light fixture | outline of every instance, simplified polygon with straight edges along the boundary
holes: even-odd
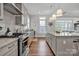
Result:
[[[49,18],[49,22],[53,22],[51,21],[56,20],[56,15],[54,14],[53,13],[52,17]]]
[[[54,14],[52,15],[52,19],[54,19],[55,20],[57,16]]]
[[[49,19],[49,22],[52,22],[53,18],[51,16]]]
[[[46,17],[40,17],[40,19],[46,19]]]
[[[63,16],[63,10],[62,9],[58,9],[56,13],[56,16]]]
[[[53,24],[53,22],[51,21],[56,20],[56,14],[53,14],[52,17],[49,18],[49,26],[52,26]]]
[[[52,17],[48,18],[51,20],[54,18]]]

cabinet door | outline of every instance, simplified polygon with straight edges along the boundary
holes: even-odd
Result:
[[[74,50],[73,45],[73,39],[71,38],[69,39],[67,39],[63,40],[63,46],[64,50],[62,51],[64,51],[63,55],[70,56],[74,55],[73,54],[73,48]]]
[[[18,49],[16,45],[15,48],[11,50],[5,55],[3,56],[18,56]]]
[[[64,47],[63,40],[61,39],[57,39],[59,38],[55,39],[57,40],[56,44],[57,42],[56,51],[56,55],[61,56],[62,56],[64,51]]]
[[[52,42],[51,40],[52,44],[52,48],[51,46],[53,52],[56,54],[56,47],[57,43],[56,45],[56,40],[55,36],[52,36]]]
[[[73,45],[73,39],[70,37],[66,38],[68,37],[63,37],[59,38],[58,36],[57,41],[57,55],[59,55],[63,56],[61,55],[65,56],[69,56],[73,55],[73,48],[74,50]]]
[[[3,46],[1,49],[0,47],[0,56],[6,55],[7,53],[13,49],[19,47],[17,45],[17,41],[13,41],[15,42],[10,42],[12,43],[5,45],[7,46]],[[16,53],[18,53],[17,51]]]
[[[0,19],[3,19],[3,3],[0,3]]]
[[[26,9],[24,5],[22,3],[22,14],[23,12],[22,19],[22,23],[23,25],[27,25],[28,14]]]
[[[18,8],[21,10],[22,10],[22,3],[14,3],[17,7]]]
[[[15,24],[17,25],[21,25],[22,23],[22,16],[20,15],[16,16],[15,17]]]

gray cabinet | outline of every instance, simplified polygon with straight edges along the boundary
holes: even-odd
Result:
[[[27,19],[23,16],[25,15],[16,15],[15,18],[15,24],[18,25],[22,25],[23,26],[27,24],[26,21],[27,23]]]
[[[12,3],[4,3],[4,10],[14,15],[22,15],[21,8],[20,9],[21,3],[16,3],[18,4]]]
[[[52,40],[51,38],[52,42],[51,40],[52,44],[52,47],[51,45],[52,50],[54,53],[55,55],[56,53],[56,45],[57,47],[56,41],[56,37],[52,35]]]
[[[3,19],[3,3],[0,3],[0,19]]]
[[[15,21],[16,25],[23,25],[23,26],[27,25],[27,20],[28,16],[27,11],[24,5],[22,4],[20,5],[16,3],[16,7],[17,5],[19,9],[20,8],[22,12],[22,15],[16,15],[15,17]]]
[[[22,16],[21,15],[17,15],[16,17],[15,15],[15,24],[18,25],[22,25]]]
[[[56,38],[57,42],[56,41],[57,44],[56,51],[57,49],[56,54],[56,55],[63,56],[72,56],[74,53],[73,49],[74,51],[73,38],[71,37],[58,37]]]
[[[77,51],[77,49],[75,48],[78,48],[79,49],[79,48],[77,47],[78,46],[78,43],[75,47],[76,42],[75,45],[73,41],[76,41],[74,40],[79,39],[79,37],[77,36],[55,36],[51,34],[46,35],[48,36],[47,43],[48,41],[48,43],[55,55],[60,56],[72,56],[78,54],[76,53],[79,52],[79,50]]]
[[[20,11],[22,11],[22,3],[13,3],[15,4],[17,8],[19,8]]]
[[[48,43],[55,55],[60,56],[68,56],[79,55],[78,51],[79,53],[79,45],[78,47],[79,43],[74,43],[73,41],[77,40],[75,39],[79,40],[79,37],[77,36],[55,36],[51,34],[46,35],[48,36],[47,43],[48,41]]]
[[[17,40],[12,42],[11,42],[8,44],[0,48],[0,56],[18,56],[18,49]]]
[[[47,40],[48,43],[55,55],[56,53],[56,37],[51,34],[47,34],[48,37]]]

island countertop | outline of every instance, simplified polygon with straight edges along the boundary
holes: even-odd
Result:
[[[55,33],[51,35],[58,36],[77,36],[78,38],[79,34],[79,33],[63,33],[57,34],[59,33]]]

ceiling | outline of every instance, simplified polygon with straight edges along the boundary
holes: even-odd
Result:
[[[45,15],[44,16],[48,15],[48,16],[56,13],[57,9],[58,9],[62,8],[65,13],[64,16],[67,17],[79,17],[79,3],[26,3],[24,4],[27,9],[29,14],[32,15],[39,15],[37,16],[41,15]]]

